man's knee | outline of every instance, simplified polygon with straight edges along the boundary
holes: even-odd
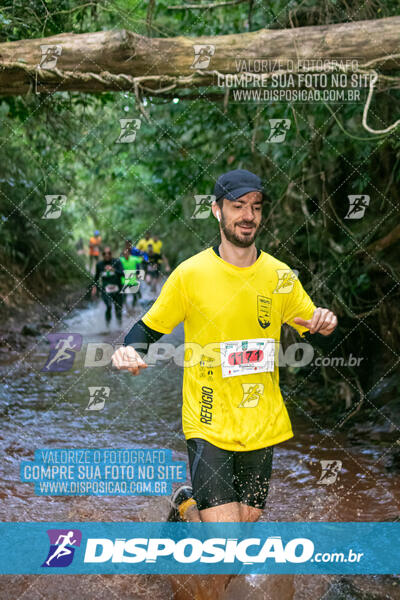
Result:
[[[258,508],[248,505],[240,503],[239,507],[240,515],[240,521],[245,522],[254,522],[258,521],[262,513],[262,509]]]
[[[262,513],[262,509],[257,508],[244,504],[236,502],[233,502],[224,504],[200,510],[200,516],[202,521],[207,522],[254,522],[258,521]]]
[[[200,516],[202,521],[207,522],[240,522],[240,510],[238,502],[228,502],[220,505],[200,510]]]

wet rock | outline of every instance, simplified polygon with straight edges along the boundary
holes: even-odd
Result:
[[[26,348],[27,343],[24,337],[19,333],[15,331],[3,331],[0,335],[0,352],[6,353],[15,352],[20,350]]]
[[[389,460],[386,464],[386,468],[390,471],[394,471],[398,473],[400,472],[400,444],[398,440],[397,439],[396,445],[393,446],[390,453]]]
[[[388,596],[384,589],[381,593],[375,589],[368,590],[362,589],[354,582],[343,578],[334,582],[324,596],[324,600],[387,600]]]
[[[392,392],[398,387],[399,383],[399,377],[397,373],[387,377],[381,378],[378,382],[373,385],[371,390],[368,394],[368,399],[374,403],[385,404],[387,399],[386,396],[389,395],[389,400]]]

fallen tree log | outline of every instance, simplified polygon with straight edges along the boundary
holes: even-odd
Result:
[[[81,34],[64,33],[46,38],[28,39],[0,44],[0,95],[15,95],[24,94],[31,90],[52,92],[65,90],[92,93],[107,91],[121,91],[139,87],[143,89],[163,91],[184,89],[213,83],[215,72],[225,74],[237,72],[237,61],[265,59],[265,66],[261,65],[260,73],[270,72],[272,63],[302,60],[329,60],[348,61],[357,59],[365,68],[378,68],[383,71],[400,67],[400,17],[396,17],[339,24],[280,30],[265,29],[249,33],[193,38],[184,37],[166,38],[148,38],[126,30],[109,31]],[[202,70],[193,65],[195,56],[194,45],[201,45],[215,48],[208,67]],[[48,46],[48,56],[44,62],[45,51]]]

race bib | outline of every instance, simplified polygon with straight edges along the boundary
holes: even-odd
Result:
[[[117,285],[113,284],[107,284],[105,287],[105,291],[108,293],[113,293],[118,292],[119,288]]]
[[[220,346],[221,352],[221,359],[222,377],[227,377],[264,372],[270,372],[274,371],[275,340],[272,338],[266,338],[262,339],[242,340],[225,342],[221,342]]]

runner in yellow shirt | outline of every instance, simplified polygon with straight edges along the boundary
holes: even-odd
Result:
[[[162,249],[163,243],[160,239],[158,235],[153,235],[153,249],[154,253],[162,255]]]
[[[173,496],[169,520],[214,521],[257,521],[266,503],[271,472],[274,445],[291,438],[293,434],[290,421],[279,387],[278,355],[281,326],[284,322],[295,328],[303,338],[306,332],[321,337],[330,335],[336,328],[337,318],[330,310],[316,307],[289,266],[267,253],[256,248],[254,242],[261,223],[264,196],[260,178],[242,169],[223,174],[216,183],[212,210],[220,225],[221,243],[197,254],[180,264],[166,281],[156,302],[126,336],[125,345],[113,354],[113,364],[136,375],[147,366],[133,346],[157,341],[183,321],[185,330],[185,367],[184,371],[182,421],[187,444],[193,490],[187,486],[180,487]]]
[[[149,244],[150,245],[154,245],[154,241],[152,237],[151,236],[149,231],[147,231],[144,237],[140,239],[136,246],[139,250],[143,252],[147,252]]]

